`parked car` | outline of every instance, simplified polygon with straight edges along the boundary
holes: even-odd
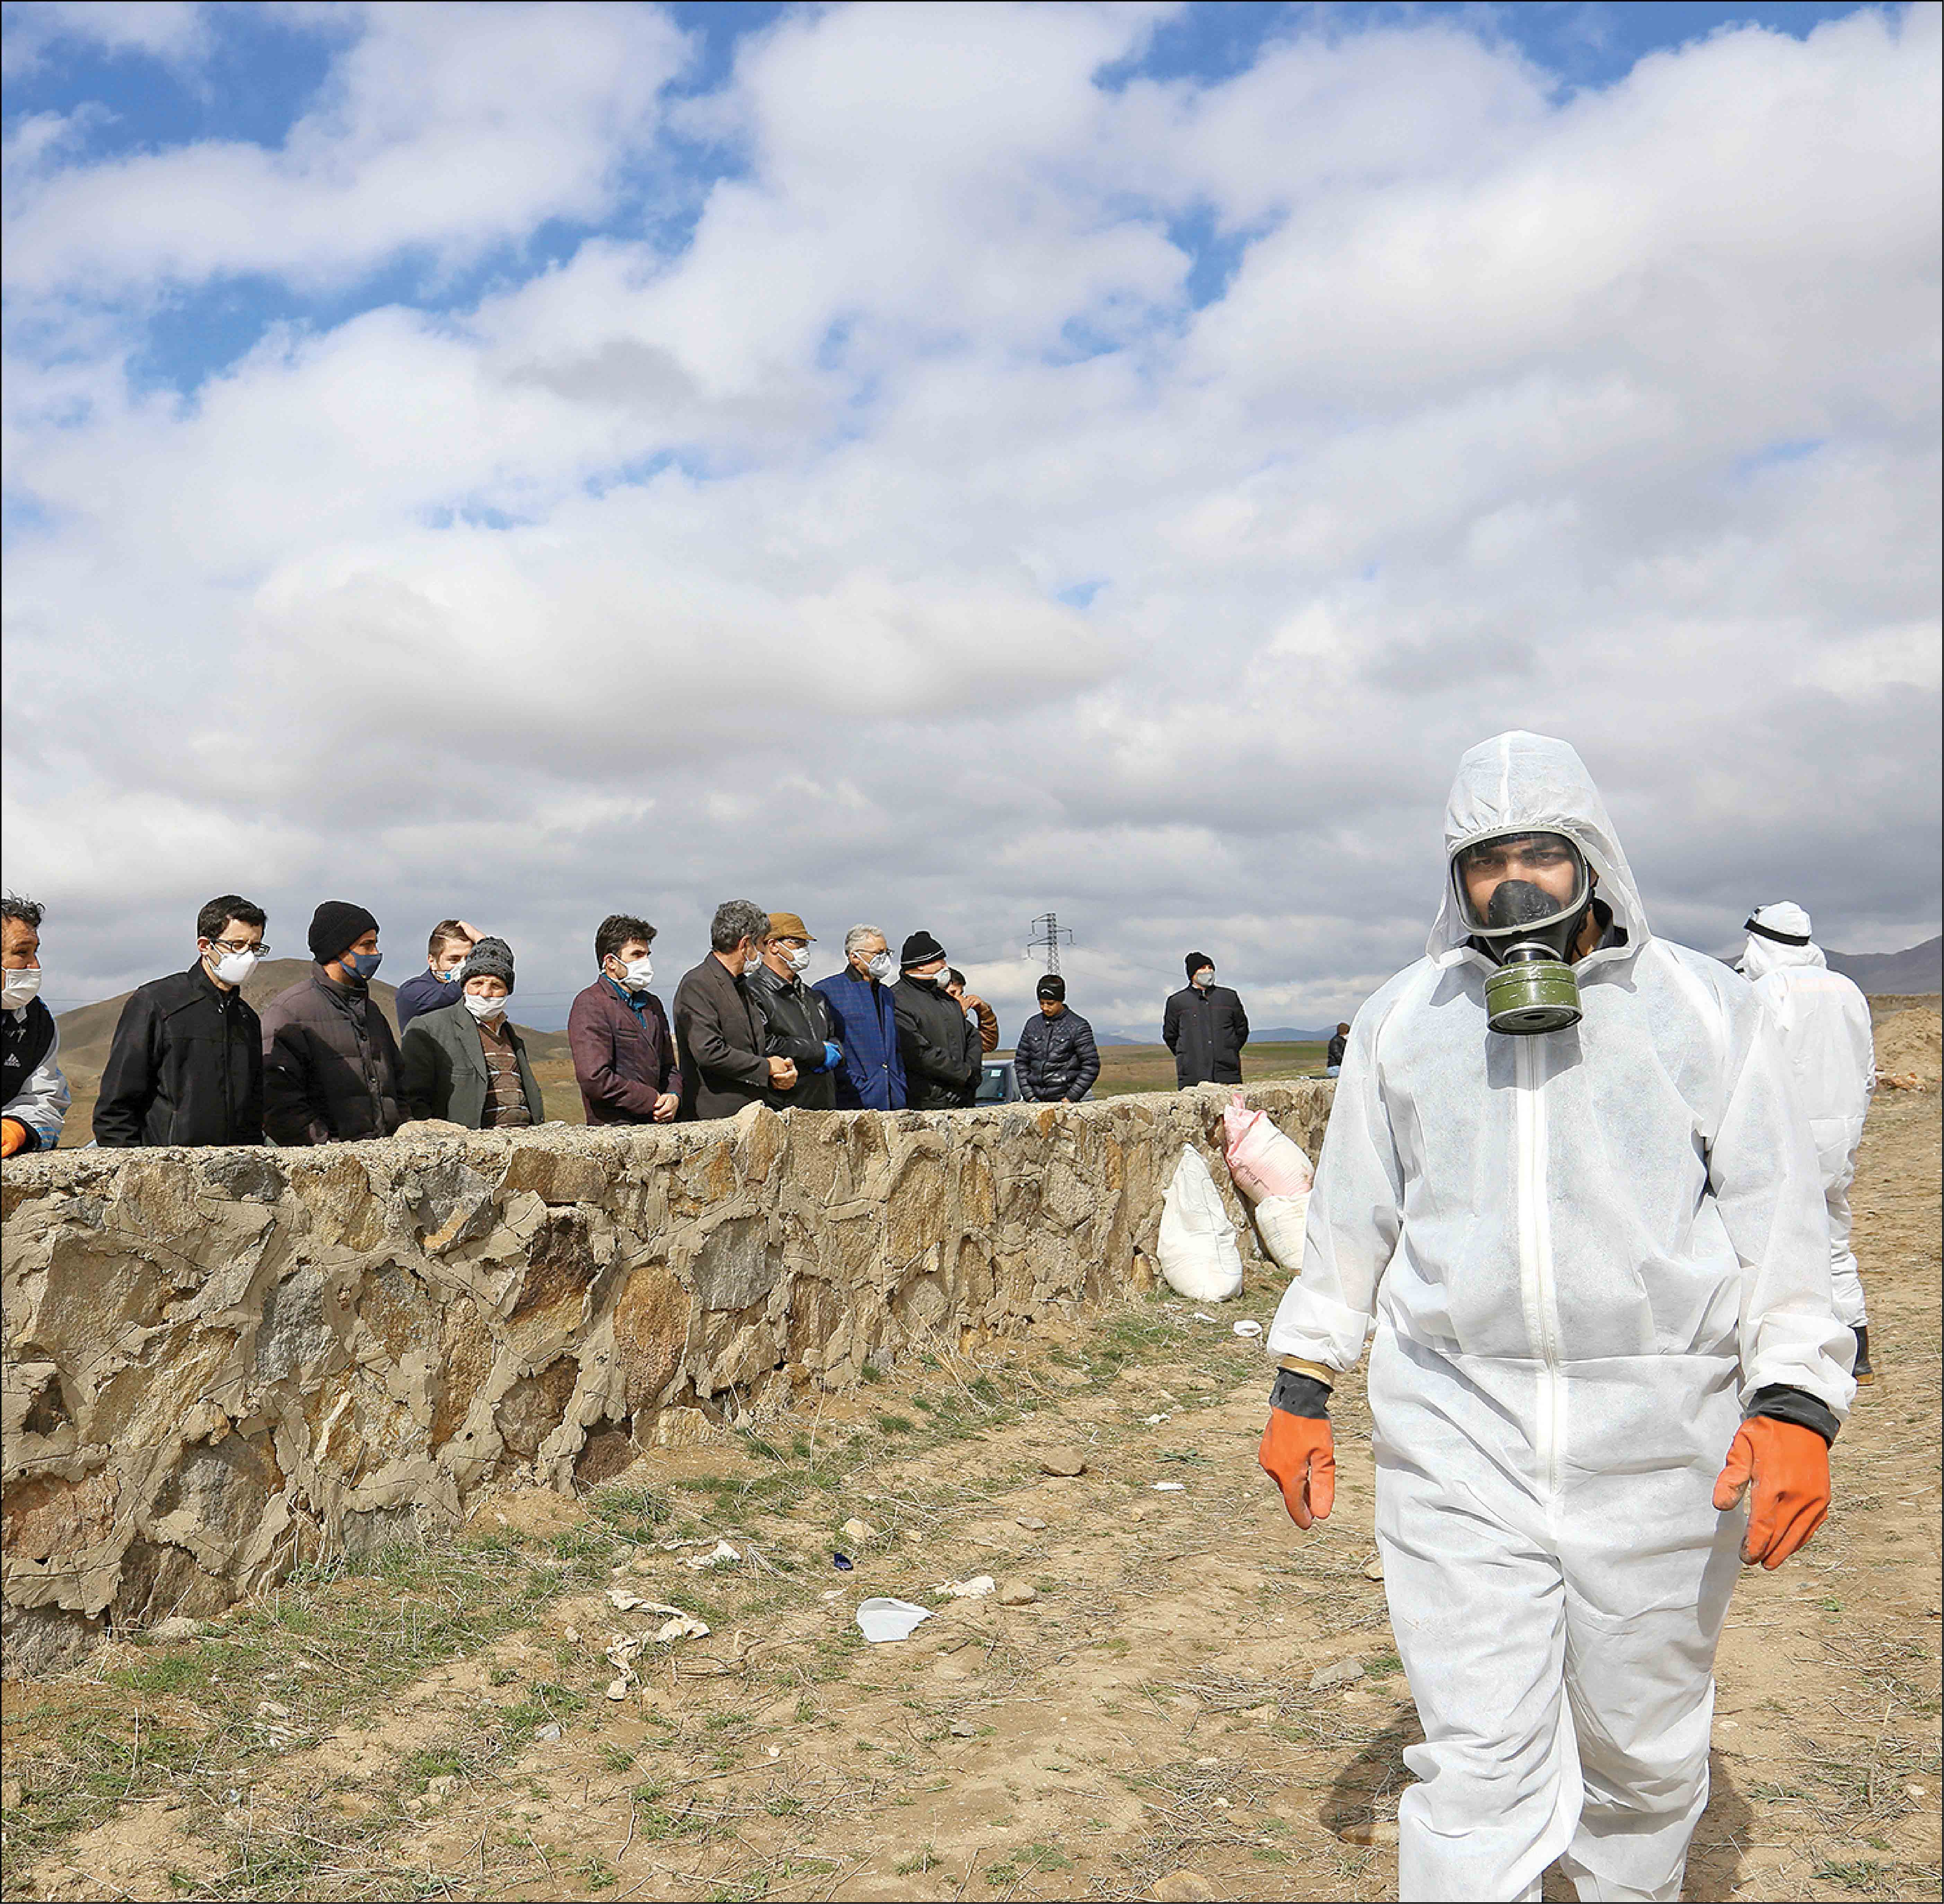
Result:
[[[983,1062],[981,1078],[975,1094],[975,1103],[983,1104],[1021,1101],[1023,1095],[1018,1083],[1014,1063],[1010,1059],[987,1059]]]

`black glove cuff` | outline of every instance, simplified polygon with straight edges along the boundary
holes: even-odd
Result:
[[[1314,1378],[1289,1370],[1280,1370],[1269,1398],[1272,1407],[1304,1419],[1327,1420],[1330,1388]]]
[[[1820,1399],[1803,1390],[1785,1385],[1773,1385],[1758,1390],[1747,1412],[1750,1417],[1761,1416],[1810,1429],[1822,1437],[1827,1444],[1833,1444],[1841,1426],[1835,1415]]]

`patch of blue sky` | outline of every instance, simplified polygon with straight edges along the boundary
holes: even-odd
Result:
[[[1819,437],[1778,440],[1735,460],[1732,471],[1733,478],[1739,482],[1750,481],[1770,470],[1807,460],[1826,447],[1828,438]]]
[[[40,499],[29,493],[17,490],[0,493],[0,547],[11,546],[16,541],[47,534],[56,527],[56,518]]]
[[[310,291],[265,273],[231,276],[167,292],[141,314],[142,341],[127,367],[131,389],[139,394],[168,388],[185,398],[245,357],[275,328],[283,325],[321,335],[363,314],[396,306],[441,318],[470,311],[494,290],[514,288],[571,258],[595,227],[549,219],[521,238],[457,267],[420,248],[406,251],[377,269],[326,291]]]
[[[1751,23],[1802,38],[1822,21],[1859,11],[1856,0],[1830,5],[1786,0],[1781,4],[1702,5],[1701,0],[1651,0],[1651,5],[1595,0],[1516,0],[1516,4],[1264,4],[1263,0],[1199,0],[1157,26],[1136,56],[1103,68],[1096,79],[1115,91],[1138,78],[1219,83],[1252,66],[1267,45],[1308,34],[1333,38],[1377,26],[1408,27],[1440,20],[1518,47],[1527,57],[1571,86],[1602,86],[1623,77],[1641,57],[1660,49],[1678,48],[1726,26]]]
[[[39,112],[74,115],[82,106],[95,107],[76,124],[70,155],[85,161],[115,157],[208,140],[246,140],[275,148],[315,103],[334,59],[355,32],[348,17],[248,5],[222,5],[202,9],[208,42],[193,63],[177,63],[132,47],[112,50],[78,34],[50,35],[41,57],[8,77],[1,121],[10,134],[20,120]],[[0,28],[9,34],[47,32],[45,15],[30,21],[24,9],[10,5],[0,10]]]
[[[1109,578],[1103,577],[1089,578],[1069,584],[1056,591],[1056,598],[1063,603],[1078,611],[1086,611],[1101,590],[1108,585]]]
[[[617,488],[644,486],[669,469],[675,470],[692,483],[703,484],[716,473],[701,451],[692,444],[665,448],[645,457],[636,457],[603,469],[583,478],[580,487],[588,494],[597,499]]]

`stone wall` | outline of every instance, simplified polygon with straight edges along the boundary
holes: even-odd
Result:
[[[504,1135],[412,1127],[384,1143],[291,1149],[69,1151],[9,1161],[4,1170],[4,1589],[11,1673],[47,1669],[115,1626],[215,1610],[305,1560],[394,1537],[428,1515],[457,1518],[470,1490],[495,1478],[570,1488],[615,1474],[645,1451],[707,1439],[781,1386],[836,1387],[927,1341],[962,1348],[1026,1329],[1050,1310],[1150,1286],[1162,1193],[1184,1143],[1198,1145],[1234,1204],[1219,1152],[1223,1088],[1066,1107],[1000,1106],[946,1115],[746,1112],[733,1121],[661,1128],[551,1127]],[[1300,1081],[1246,1093],[1315,1157],[1331,1087]]]

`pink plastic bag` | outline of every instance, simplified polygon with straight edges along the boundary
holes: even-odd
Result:
[[[1299,1145],[1278,1129],[1266,1112],[1246,1107],[1241,1091],[1235,1091],[1224,1112],[1226,1158],[1235,1185],[1253,1204],[1267,1198],[1306,1195],[1312,1186],[1312,1171],[1309,1161]]]

